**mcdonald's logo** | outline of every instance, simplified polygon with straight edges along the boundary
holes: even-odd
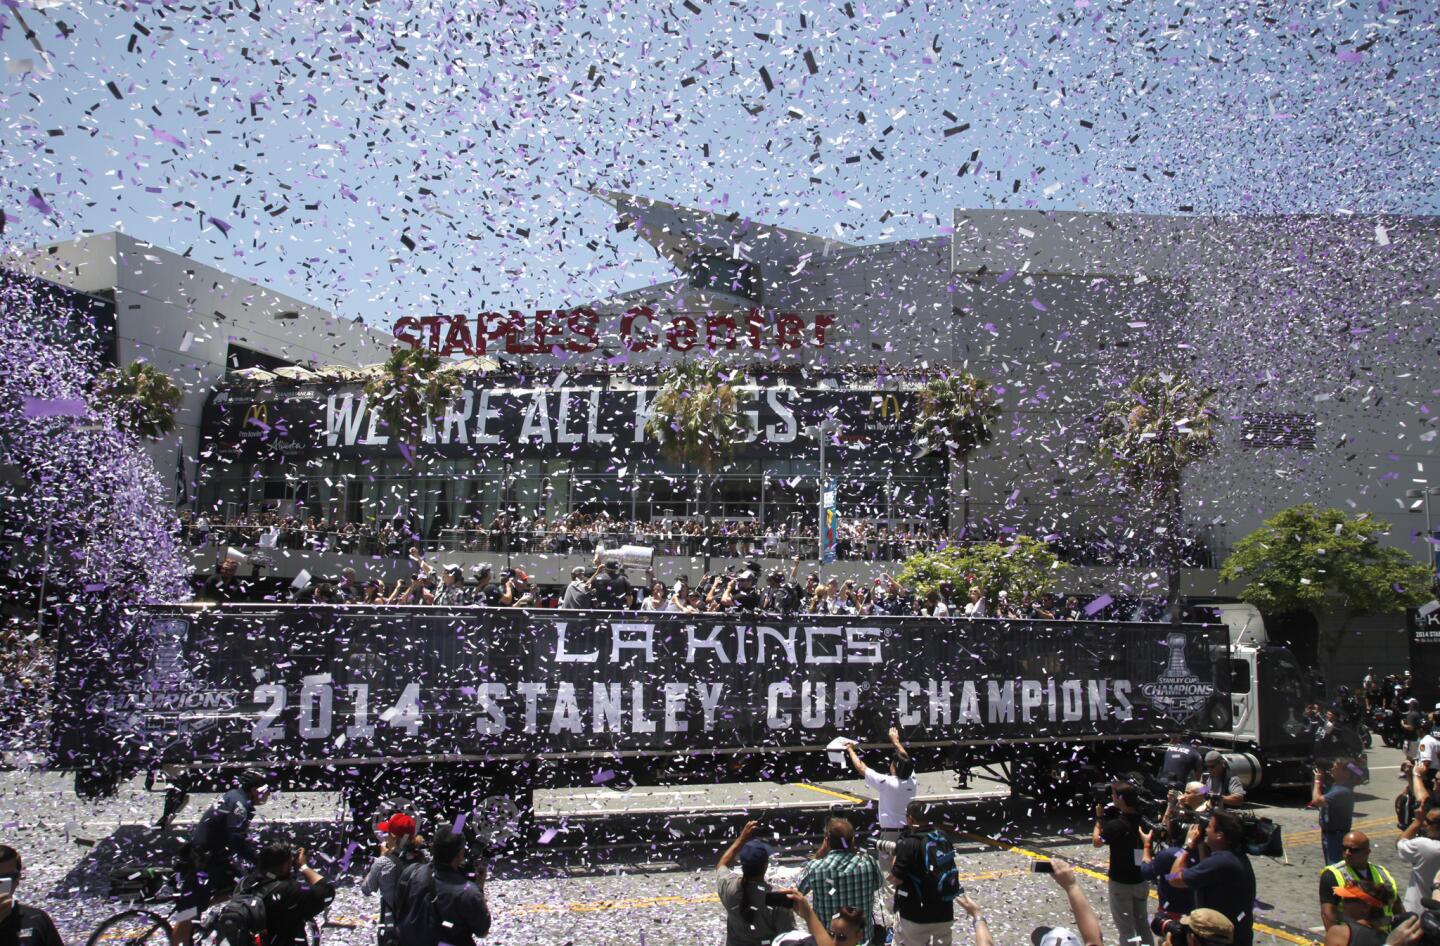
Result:
[[[254,426],[269,427],[268,404],[259,402],[251,405],[247,410],[244,421],[243,426]]]
[[[899,420],[901,416],[901,408],[898,396],[894,394],[878,394],[872,396],[872,414],[883,420]]]

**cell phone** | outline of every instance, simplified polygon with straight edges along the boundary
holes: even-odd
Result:
[[[1053,874],[1053,865],[1051,861],[1047,860],[1038,860],[1032,862],[1032,873]]]
[[[13,895],[15,884],[15,878],[11,876],[9,877],[0,878],[0,896],[9,896]]]
[[[765,905],[771,907],[775,907],[787,909],[793,909],[793,903],[787,894],[772,891],[765,894]]]

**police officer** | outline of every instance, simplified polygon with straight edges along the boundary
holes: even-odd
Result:
[[[265,774],[258,769],[248,769],[240,773],[236,787],[227,792],[201,816],[182,855],[176,921],[172,928],[172,943],[176,946],[189,945],[192,921],[213,903],[230,893],[241,873],[237,866],[237,859],[253,864],[258,863],[259,851],[249,835],[249,827],[256,806],[268,799],[269,791]]]

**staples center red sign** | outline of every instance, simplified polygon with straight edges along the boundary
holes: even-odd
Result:
[[[459,355],[475,356],[495,353],[525,355],[592,352],[601,347],[621,347],[634,353],[663,348],[682,353],[697,347],[712,350],[791,350],[806,347],[827,347],[836,317],[833,313],[806,314],[790,312],[767,313],[756,308],[740,313],[675,314],[664,320],[649,306],[635,306],[620,314],[604,317],[588,306],[569,310],[540,310],[531,315],[516,311],[465,316],[402,317],[396,321],[393,330],[397,341],[412,348],[426,348],[444,356]]]

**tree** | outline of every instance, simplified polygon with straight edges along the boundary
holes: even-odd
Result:
[[[1100,414],[1097,455],[1121,477],[1124,486],[1165,522],[1160,554],[1167,571],[1167,601],[1170,620],[1178,623],[1184,523],[1181,491],[1184,468],[1213,449],[1216,435],[1213,403],[1215,388],[1201,388],[1182,371],[1164,371],[1138,376],[1126,387],[1124,396],[1105,405]]]
[[[928,450],[944,450],[952,468],[958,462],[962,472],[963,511],[962,526],[968,528],[970,515],[968,462],[973,452],[989,443],[1001,414],[998,398],[991,384],[971,374],[963,371],[928,381],[917,395],[917,413],[914,429],[917,445]],[[953,486],[950,486],[950,509],[954,509]]]
[[[183,396],[179,388],[162,372],[149,363],[135,362],[124,368],[111,369],[98,376],[95,383],[95,394],[97,400],[112,407],[120,427],[140,437],[157,440],[175,428],[175,415]]]
[[[442,407],[460,396],[461,384],[455,376],[444,369],[440,355],[427,349],[395,348],[379,373],[365,385],[364,392],[397,442],[413,450],[419,444],[426,420],[437,407]]]
[[[906,558],[897,574],[897,581],[923,596],[947,580],[963,595],[971,585],[982,588],[993,613],[1000,591],[1005,589],[1012,598],[1034,598],[1055,590],[1058,576],[1070,567],[1058,560],[1048,544],[1022,534],[1008,544],[1000,542],[948,546],[937,551],[917,553]]]
[[[1340,622],[1321,633],[1327,660],[1331,664],[1354,619],[1365,614],[1397,613],[1430,599],[1433,579],[1430,569],[1399,549],[1382,545],[1379,538],[1389,531],[1389,524],[1364,514],[1349,518],[1342,510],[1303,504],[1288,508],[1266,520],[1261,527],[1238,542],[1220,570],[1221,581],[1247,583],[1240,597],[1268,614],[1304,610],[1316,617],[1318,624],[1323,614],[1338,614]]]
[[[711,473],[733,456],[736,444],[744,440],[748,431],[741,416],[737,393],[726,379],[721,366],[713,362],[684,360],[663,368],[656,380],[657,389],[645,427],[645,435],[658,441],[663,455],[678,467],[697,467],[706,474],[702,512],[707,532],[710,523],[709,500]],[[707,539],[706,569],[709,560]]]

